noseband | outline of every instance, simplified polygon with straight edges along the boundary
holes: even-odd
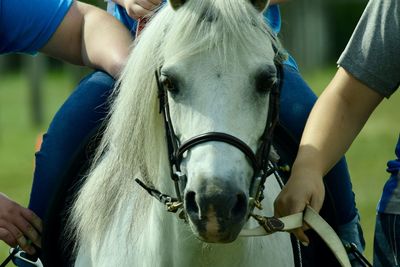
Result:
[[[183,154],[196,146],[208,142],[222,142],[235,147],[243,153],[252,166],[253,170],[253,174],[249,190],[250,202],[250,211],[260,204],[263,198],[264,184],[267,178],[274,170],[269,167],[268,161],[271,147],[273,131],[278,121],[279,105],[279,96],[283,77],[282,64],[277,63],[277,81],[271,89],[268,104],[268,112],[264,131],[260,138],[261,144],[255,153],[247,144],[235,136],[221,132],[208,132],[192,137],[181,144],[175,133],[170,114],[168,99],[168,94],[167,90],[160,81],[160,70],[155,71],[155,76],[158,87],[158,95],[160,103],[160,113],[162,113],[165,127],[170,167],[170,175],[174,183],[175,187],[176,198],[178,202],[182,202],[182,196],[180,186],[180,182],[186,180],[186,175],[182,173],[181,166]],[[160,196],[167,196],[157,191],[156,195],[160,200]]]

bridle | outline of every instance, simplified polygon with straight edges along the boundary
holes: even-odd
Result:
[[[278,122],[280,92],[283,84],[283,68],[282,64],[276,62],[277,74],[277,82],[271,87],[268,105],[268,112],[264,131],[260,138],[261,145],[257,149],[256,153],[244,142],[235,136],[221,132],[208,132],[197,135],[187,140],[181,144],[175,133],[170,114],[168,99],[168,91],[160,81],[160,68],[155,72],[155,76],[158,88],[158,95],[160,107],[159,111],[163,116],[168,153],[170,170],[170,176],[174,183],[176,197],[172,197],[159,191],[153,187],[147,185],[138,179],[135,179],[137,183],[143,187],[149,194],[156,198],[166,206],[167,211],[176,213],[179,210],[179,217],[187,222],[187,217],[183,205],[180,183],[187,180],[186,174],[181,171],[181,165],[184,153],[198,145],[208,142],[222,142],[230,145],[238,149],[242,152],[253,167],[253,174],[250,185],[249,191],[248,218],[252,217],[257,221],[260,226],[252,229],[245,229],[241,231],[240,236],[244,237],[269,235],[279,231],[289,231],[301,227],[305,221],[313,230],[317,232],[331,250],[341,265],[342,266],[351,266],[345,249],[341,241],[329,224],[315,211],[308,205],[305,211],[280,218],[263,216],[252,213],[255,207],[262,209],[261,203],[264,197],[263,193],[267,177],[277,172],[276,164],[270,164],[270,154],[274,129]],[[364,266],[371,266],[362,254],[358,252],[357,248],[346,248],[348,252],[353,254],[358,261]]]
[[[268,176],[275,171],[268,163],[272,140],[273,133],[275,126],[278,122],[279,106],[279,98],[282,85],[283,75],[283,67],[281,63],[276,62],[277,74],[277,79],[270,90],[270,94],[268,104],[268,112],[264,131],[260,138],[261,145],[257,149],[256,153],[244,142],[235,136],[221,132],[208,132],[197,135],[187,140],[181,144],[175,133],[170,114],[168,95],[168,91],[160,81],[160,69],[155,71],[155,78],[157,82],[160,111],[163,117],[166,137],[170,170],[170,176],[174,183],[176,197],[174,198],[164,194],[136,179],[136,181],[150,193],[166,205],[169,211],[175,212],[183,206],[180,184],[182,181],[186,181],[186,175],[181,170],[181,165],[184,153],[190,150],[196,146],[208,142],[223,142],[239,149],[246,157],[253,169],[253,174],[249,190],[249,207],[251,212],[255,206],[260,207],[263,197],[264,184]]]

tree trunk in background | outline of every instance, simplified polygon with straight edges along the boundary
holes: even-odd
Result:
[[[330,46],[330,36],[327,27],[327,15],[324,6],[327,4],[323,1],[317,0],[303,0],[301,1],[292,1],[281,5],[282,17],[282,32],[280,37],[284,46],[294,57],[302,70],[313,68],[317,66],[323,66],[329,56]]]
[[[309,70],[323,67],[327,64],[333,66],[344,49],[351,34],[357,23],[368,0],[302,0],[298,1],[289,1],[281,5],[282,21],[282,29],[280,37],[284,46],[294,57],[299,65],[301,70]]]
[[[31,120],[34,126],[38,127],[42,124],[44,120],[43,113],[43,87],[42,82],[44,78],[46,70],[46,60],[45,56],[39,54],[34,57],[25,57],[26,72],[28,76],[29,102],[31,113]]]
[[[0,73],[4,72],[6,63],[6,59],[3,58],[5,57],[0,57]]]

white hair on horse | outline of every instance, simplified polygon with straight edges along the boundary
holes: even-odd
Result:
[[[139,242],[142,237],[132,234],[140,232],[144,224],[149,223],[146,216],[153,200],[134,181],[134,177],[140,177],[158,188],[170,188],[172,183],[169,178],[168,155],[166,147],[164,124],[159,111],[156,80],[154,76],[155,71],[166,62],[178,61],[208,50],[217,49],[220,60],[226,68],[234,68],[242,57],[264,57],[271,52],[265,49],[267,43],[272,43],[280,54],[280,44],[273,38],[262,16],[248,0],[197,0],[188,2],[176,11],[165,4],[148,24],[139,38],[135,42],[127,64],[116,88],[110,117],[95,161],[77,197],[71,213],[70,231],[75,233],[79,245],[90,244],[90,251],[100,251],[109,235],[114,234],[107,231],[114,225],[121,224],[120,220],[126,220],[127,234],[119,239],[127,247],[132,243]],[[130,214],[124,219],[118,218],[118,214]]]

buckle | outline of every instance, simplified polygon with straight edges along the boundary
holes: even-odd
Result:
[[[39,267],[43,267],[43,265],[38,256],[34,255],[31,255],[22,250],[18,245],[16,248],[10,248],[10,252],[9,250],[10,255],[14,255],[12,259],[14,264],[17,266],[25,267],[32,266]]]

